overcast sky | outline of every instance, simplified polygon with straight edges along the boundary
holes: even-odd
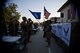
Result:
[[[18,5],[17,11],[20,12],[21,16],[20,18],[19,21],[22,21],[22,17],[21,19],[22,16],[26,16],[27,18],[31,18],[35,23],[37,21],[33,15],[29,12],[29,10],[37,12],[41,12],[41,19],[39,20],[37,20],[41,22],[45,19],[43,18],[44,16],[43,12],[44,14],[44,5],[45,7],[51,14],[49,17],[60,17],[60,13],[57,12],[57,10],[68,0],[10,0],[6,3],[14,3]]]

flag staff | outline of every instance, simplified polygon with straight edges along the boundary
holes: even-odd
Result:
[[[44,10],[43,11],[43,22],[45,22]],[[44,6],[45,4],[45,0],[44,0],[43,5]],[[43,7],[43,8],[44,8],[44,7]]]
[[[37,18],[36,20],[40,23],[40,22]]]
[[[51,13],[49,13],[45,7],[45,0],[44,0],[43,5],[44,3],[44,11],[43,18],[44,22],[46,18],[48,21],[48,17],[49,17]]]

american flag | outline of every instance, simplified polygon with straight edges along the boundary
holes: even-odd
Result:
[[[49,17],[51,13],[48,12],[44,6],[44,13],[45,19],[49,19],[47,18]]]

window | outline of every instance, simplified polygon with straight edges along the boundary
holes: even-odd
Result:
[[[62,14],[61,12],[61,18],[65,17],[64,16],[63,12]]]
[[[70,19],[70,8],[67,12],[68,20]]]

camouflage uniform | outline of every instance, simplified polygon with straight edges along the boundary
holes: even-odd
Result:
[[[22,23],[21,21],[21,25],[22,33],[23,37],[25,38],[24,43],[26,46],[28,39],[28,26],[27,21],[23,21]]]

